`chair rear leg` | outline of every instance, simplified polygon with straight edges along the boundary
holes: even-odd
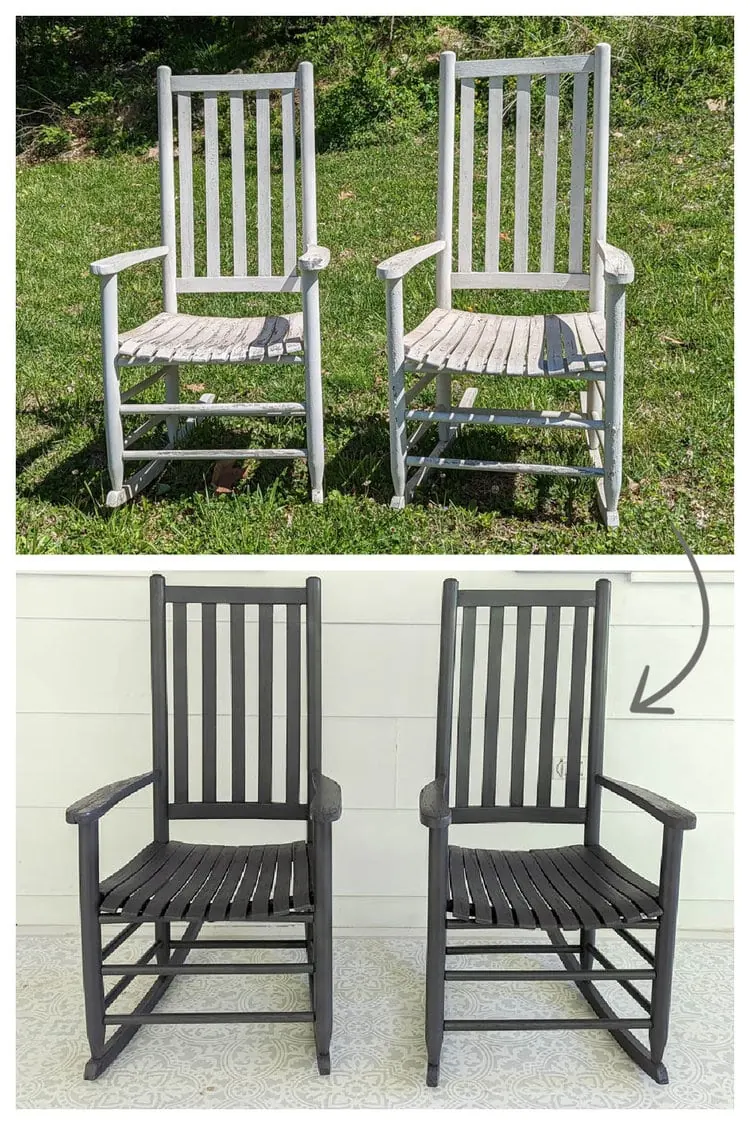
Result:
[[[318,826],[315,842],[314,919],[313,923],[314,1027],[318,1069],[321,1075],[330,1075],[330,1044],[332,1033],[333,1005],[332,992],[333,981],[332,964],[332,881],[331,858],[331,834],[330,823]]]
[[[156,959],[158,964],[162,965],[168,963],[170,956],[171,927],[169,922],[157,922],[154,927],[155,939],[159,944],[156,953]]]
[[[588,946],[595,946],[596,936],[596,929],[582,929],[580,932],[580,943],[581,949],[579,958],[581,969],[586,970],[591,970],[593,966],[593,956]]]
[[[165,395],[165,402],[172,404],[179,404],[180,397],[179,366],[172,365],[165,368],[164,373]],[[180,418],[173,416],[166,419],[166,426],[169,444],[174,446],[178,439],[178,432],[180,424]]]

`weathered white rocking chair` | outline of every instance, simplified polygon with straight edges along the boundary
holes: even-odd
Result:
[[[622,470],[622,414],[624,359],[625,287],[634,277],[629,256],[606,243],[610,62],[610,46],[600,43],[591,55],[457,62],[453,52],[441,53],[437,242],[403,251],[378,265],[377,273],[386,283],[391,459],[394,493],[391,507],[402,508],[416,488],[434,468],[540,473],[597,479],[600,503],[607,527],[617,527]],[[464,424],[525,426],[585,431],[591,464],[576,466],[498,462],[444,457],[443,453]],[[476,388],[468,388],[457,407],[451,404],[453,374],[585,380],[580,411],[536,411],[475,409]],[[546,316],[505,316],[452,310],[452,289],[589,290],[589,312]],[[503,100],[508,101],[507,79],[514,85],[516,122],[513,263],[500,270],[501,226],[500,222]],[[531,82],[534,75],[546,77],[540,254],[529,260],[529,195],[531,148]],[[474,269],[474,113],[476,80],[489,81],[484,265]],[[557,270],[558,162],[561,76],[573,75],[567,273]],[[437,256],[436,307],[416,329],[404,335],[402,279],[416,264]],[[591,166],[590,254],[586,273],[583,260],[589,83],[593,74],[593,146]],[[455,84],[460,83],[460,107],[457,272],[453,272]],[[413,447],[434,423],[439,423],[439,441],[428,457],[414,454]],[[410,408],[409,403],[434,379],[436,383],[436,407],[429,409]],[[420,377],[406,390],[404,374],[413,372]],[[407,434],[407,422],[419,423],[413,435]]]
[[[158,247],[124,253],[92,263],[91,272],[100,278],[106,442],[112,488],[107,497],[108,507],[119,507],[140,492],[172,461],[307,458],[314,502],[323,500],[324,458],[318,272],[328,265],[330,251],[317,245],[313,67],[304,61],[295,73],[209,76],[173,76],[168,66],[157,68],[162,244]],[[179,366],[193,364],[305,364],[305,402],[217,403],[213,394],[204,394],[196,405],[180,401]],[[179,449],[179,443],[197,422],[210,416],[306,417],[307,449]],[[178,295],[200,293],[293,293],[302,292],[302,313],[251,318],[184,315],[178,312]],[[118,325],[117,276],[127,266],[162,258],[164,311],[144,324],[121,335]],[[220,217],[218,103],[226,95],[230,101],[232,274],[222,271]],[[255,93],[255,110],[258,249],[254,273],[249,273],[246,214],[245,93]],[[283,253],[272,254],[270,151],[271,131],[271,94],[281,94]],[[194,208],[192,95],[202,96],[205,145],[205,270],[202,274],[195,245],[202,207]],[[299,91],[301,151],[302,255],[298,257],[295,132],[295,90]],[[178,274],[174,171],[173,94],[177,100],[179,191],[180,265]],[[123,368],[143,366],[158,368],[132,387],[122,391],[120,381]],[[163,378],[166,402],[152,404],[132,401],[139,393]],[[166,443],[149,449],[136,448],[136,442],[162,423],[166,423]],[[127,438],[122,431],[125,418],[147,416]],[[123,479],[128,461],[149,462],[127,480]]]

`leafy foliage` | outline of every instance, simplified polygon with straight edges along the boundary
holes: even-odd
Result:
[[[264,16],[144,17],[140,16],[54,17],[21,16],[17,18],[18,150],[37,159],[55,154],[55,144],[39,143],[38,130],[52,124],[67,131],[82,147],[96,154],[146,150],[155,143],[154,78],[156,67],[164,62],[178,72],[217,72],[293,68],[306,57],[316,66],[318,142],[321,151],[390,142],[428,129],[437,118],[436,72],[439,52],[449,47],[465,58],[585,52],[604,39],[613,47],[612,126],[645,125],[663,107],[693,111],[696,99],[732,98],[733,19],[722,16],[660,17],[318,17]]]

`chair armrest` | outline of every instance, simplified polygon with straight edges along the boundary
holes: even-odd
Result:
[[[597,240],[597,251],[603,262],[605,282],[612,284],[630,284],[634,278],[634,269],[632,261],[625,252],[601,240]]]
[[[445,248],[446,244],[444,240],[439,240],[434,242],[405,250],[381,262],[376,268],[377,276],[382,280],[392,280],[401,278],[418,264],[437,254]]]
[[[298,258],[297,267],[300,272],[315,272],[323,270],[329,265],[331,253],[330,249],[320,246],[311,246]]]
[[[338,820],[341,815],[341,794],[340,785],[318,771],[313,771],[311,777],[313,792],[313,796],[309,806],[310,819],[317,823],[328,823]]]
[[[646,789],[597,774],[595,780],[603,789],[609,790],[645,811],[667,826],[684,830],[690,830],[696,828],[696,817],[694,813],[665,798]]]
[[[448,827],[451,822],[451,814],[447,799],[447,778],[441,775],[425,786],[420,793],[419,806],[420,822],[428,827]]]
[[[167,245],[125,252],[95,261],[90,266],[90,272],[96,276],[112,276],[131,266],[155,259],[166,257],[169,252]]]
[[[147,773],[116,782],[101,788],[84,797],[70,806],[66,811],[66,821],[70,824],[83,824],[98,820],[110,809],[121,801],[154,781],[156,777],[156,772],[152,771]]]

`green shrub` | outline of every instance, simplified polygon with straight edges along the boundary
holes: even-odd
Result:
[[[32,142],[33,154],[36,159],[51,159],[71,149],[74,139],[72,133],[61,125],[41,125],[36,131]]]
[[[74,113],[76,134],[95,153],[142,150],[156,143],[155,72],[158,65],[169,64],[175,73],[279,70],[294,69],[302,59],[311,59],[316,69],[316,104],[319,149],[359,147],[431,128],[437,120],[437,69],[440,50],[453,49],[463,58],[519,56],[586,52],[601,40],[612,44],[613,64],[611,119],[613,128],[648,123],[657,113],[705,117],[707,99],[725,99],[730,110],[733,90],[733,19],[725,16],[573,17],[554,16],[337,17],[46,17],[24,16],[17,19],[17,94],[20,150],[34,142],[35,128]],[[220,105],[220,143],[222,154],[228,152],[228,120]]]

